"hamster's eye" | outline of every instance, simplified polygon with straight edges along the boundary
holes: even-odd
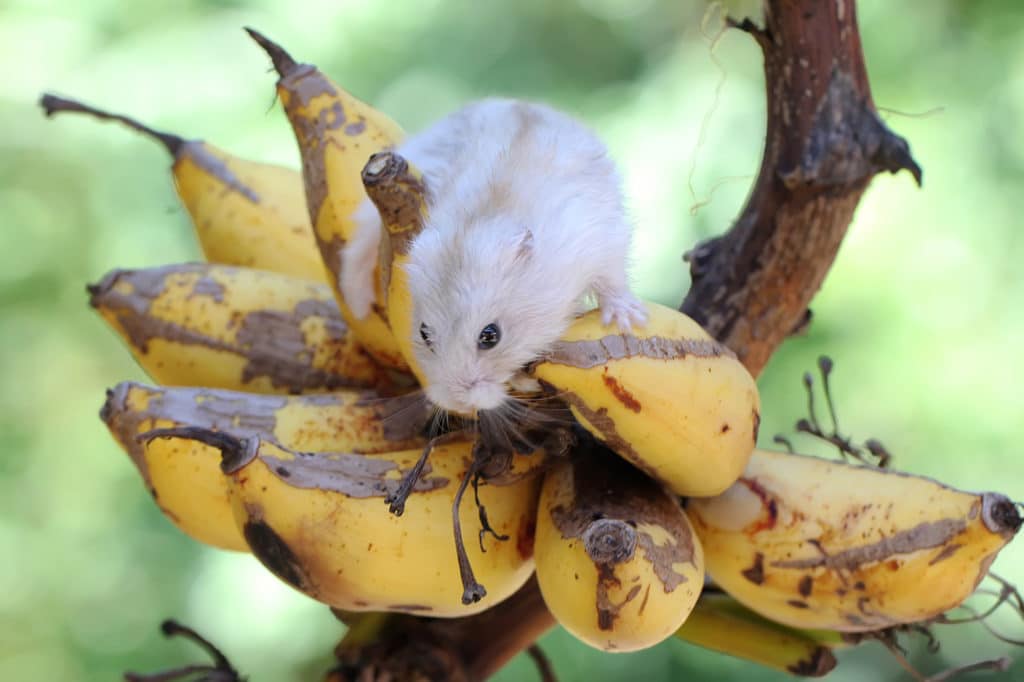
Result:
[[[430,330],[425,323],[420,324],[419,332],[421,337],[426,346],[429,348],[433,345],[430,336]]]
[[[478,337],[478,348],[482,350],[490,349],[497,345],[501,337],[500,329],[496,323],[491,323],[484,327],[481,331]]]

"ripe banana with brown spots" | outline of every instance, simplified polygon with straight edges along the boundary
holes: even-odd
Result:
[[[249,548],[234,522],[218,449],[194,440],[182,438],[140,440],[140,436],[155,429],[199,427],[244,437],[256,436],[295,449],[375,453],[423,447],[427,414],[424,401],[416,394],[385,399],[364,391],[347,391],[299,396],[264,395],[203,388],[155,387],[125,381],[109,391],[100,415],[114,438],[134,462],[160,510],[184,532],[203,543],[222,548],[245,551]]]
[[[161,143],[173,157],[172,174],[178,195],[190,216],[203,252],[208,262],[248,267],[326,283],[328,279],[315,242],[306,206],[302,178],[297,171],[282,166],[251,161],[234,156],[205,141],[185,139],[177,135],[156,130],[131,118],[97,109],[77,101],[44,94],[40,102],[48,116],[63,112],[81,113],[105,120],[117,121]]]
[[[757,449],[742,477],[720,496],[688,500],[687,511],[704,547],[708,572],[715,582],[744,605],[772,620],[795,627],[859,632],[926,620],[955,607],[968,597],[984,576],[997,553],[1014,537],[1022,522],[1016,505],[1000,493],[967,493],[925,478],[889,470],[785,453]]]
[[[223,451],[222,464],[236,523],[253,554],[274,574],[308,596],[344,611],[392,611],[439,617],[456,617],[479,612],[507,598],[533,574],[533,539],[541,468],[545,462],[543,451],[514,456],[501,474],[485,480],[479,487],[479,501],[494,532],[467,543],[466,552],[476,576],[487,586],[486,596],[466,604],[454,542],[453,502],[463,500],[457,511],[463,528],[480,528],[483,517],[472,499],[461,498],[473,455],[472,442],[451,442],[434,446],[430,468],[418,481],[401,518],[390,513],[384,499],[420,457],[420,449],[374,454],[339,452],[300,452],[260,438],[239,438],[210,430],[187,428],[155,435],[192,438]]]
[[[698,599],[704,584],[704,566],[701,547],[677,498],[634,468],[595,445],[546,473],[540,499],[535,545],[538,582],[548,608],[562,626],[585,643],[605,651],[626,652],[651,647],[672,635],[682,624]]]
[[[184,264],[134,270],[115,270],[89,289],[91,304],[121,336],[143,369],[160,384],[201,386],[268,393],[320,392],[345,387],[388,386],[396,375],[377,366],[356,341],[340,317],[330,290],[324,285],[269,272],[220,265]]]
[[[601,323],[600,311],[592,311],[577,319],[558,343],[531,368],[534,376],[551,387],[567,403],[581,424],[618,454],[680,495],[716,495],[731,485],[742,472],[755,445],[760,419],[759,395],[753,378],[735,356],[686,315],[661,305],[647,302],[648,324],[627,334]]]
[[[341,250],[357,228],[351,214],[366,197],[360,173],[371,155],[394,145],[405,135],[400,127],[383,113],[356,98],[334,83],[315,66],[298,63],[281,47],[254,30],[247,29],[255,41],[267,51],[279,76],[277,92],[295,134],[302,157],[307,205],[323,261],[328,269],[342,315],[358,340],[378,362],[394,369],[408,370],[408,365],[387,322],[381,290],[377,292],[376,302],[367,318],[359,319],[352,315],[341,294],[339,286]]]

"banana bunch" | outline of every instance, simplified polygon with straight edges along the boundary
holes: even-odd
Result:
[[[203,141],[190,141],[64,98],[43,97],[47,113],[71,111],[119,121],[162,142],[174,158],[174,183],[208,262],[111,272],[89,288],[90,302],[159,387],[125,381],[109,391],[100,416],[136,467],[160,510],[186,534],[211,546],[250,553],[281,580],[314,599],[346,612],[399,612],[444,617],[466,616],[500,603],[535,574],[546,604],[559,623],[583,642],[605,651],[628,652],[652,646],[672,636],[801,675],[823,675],[835,665],[831,639],[807,631],[862,632],[929,619],[963,602],[1022,523],[1016,505],[996,493],[969,494],[908,474],[756,449],[761,406],[755,381],[734,355],[679,311],[648,303],[648,324],[627,334],[602,325],[597,311],[581,315],[557,343],[524,371],[530,404],[549,403],[573,417],[503,448],[458,425],[438,437],[412,352],[412,304],[404,269],[409,243],[423,227],[428,191],[420,171],[389,149],[403,137],[399,126],[263,36],[249,31],[274,61],[280,98],[302,153],[303,173],[239,159]],[[368,196],[378,209],[384,227],[373,313],[355,320],[339,293],[340,251],[354,231],[353,212]],[[708,577],[728,594],[704,589]],[[462,529],[478,531],[467,544]]]

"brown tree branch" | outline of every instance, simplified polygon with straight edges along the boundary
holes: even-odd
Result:
[[[768,114],[765,147],[759,176],[743,211],[728,233],[697,246],[688,255],[694,282],[680,309],[699,321],[716,338],[728,345],[756,377],[784,338],[808,322],[807,306],[831,266],[859,199],[873,176],[881,171],[909,170],[920,184],[921,173],[905,141],[889,131],[875,113],[860,44],[853,0],[764,0],[764,28],[747,19],[729,24],[752,35],[764,52]],[[333,672],[331,680],[484,680],[555,624],[545,607],[534,579],[514,596],[486,612],[463,619],[445,620],[395,616],[380,640],[359,652],[358,660]]]
[[[920,184],[921,170],[911,156],[906,142],[888,130],[875,111],[862,54],[854,0],[766,0],[764,28],[747,19],[728,23],[751,34],[763,50],[767,100],[767,129],[760,173],[741,215],[727,233],[701,244],[688,254],[693,283],[680,309],[701,323],[711,334],[734,350],[750,371],[757,375],[787,335],[806,325],[808,303],[819,288],[834,259],[861,196],[873,176],[881,171],[909,170]]]

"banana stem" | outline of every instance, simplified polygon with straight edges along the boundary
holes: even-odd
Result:
[[[76,100],[47,93],[40,98],[39,103],[44,110],[46,117],[53,117],[56,113],[69,112],[86,114],[98,119],[118,122],[130,128],[162,143],[171,155],[176,158],[187,141],[182,137],[155,129],[142,123],[135,119],[124,115],[108,112],[88,105]]]
[[[543,651],[536,643],[527,648],[527,653],[535,664],[541,677],[541,682],[557,682],[557,678],[549,659]]]
[[[245,31],[249,34],[251,38],[265,50],[270,57],[274,68],[281,77],[285,77],[296,69],[298,64],[284,48],[272,41],[261,33],[249,27],[245,27]]]
[[[875,112],[858,30],[855,2],[820,3],[815,0],[764,0],[764,27],[751,20],[726,19],[726,24],[749,34],[763,50],[767,104],[767,124],[761,168],[744,208],[728,232],[699,244],[687,254],[693,281],[680,308],[733,351],[756,377],[777,348],[794,330],[806,326],[808,305],[831,267],[863,191],[876,174],[907,169],[920,185],[922,173],[905,140],[888,129]]]
[[[438,446],[465,439],[470,433],[465,430],[460,430],[437,436],[428,441],[415,465],[404,476],[395,492],[385,496],[385,501],[389,506],[389,511],[397,516],[401,516],[404,512],[405,504],[413,491],[422,474],[431,453]]]

